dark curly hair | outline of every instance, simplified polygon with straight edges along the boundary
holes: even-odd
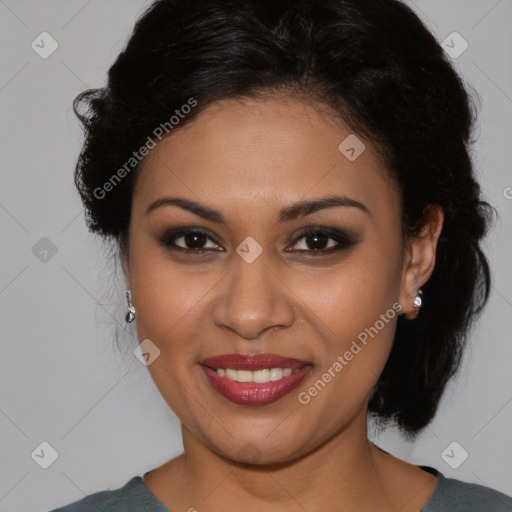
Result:
[[[415,321],[399,317],[392,351],[385,367],[369,398],[368,411],[381,427],[394,423],[411,439],[432,420],[447,382],[457,372],[471,323],[489,298],[490,268],[479,244],[491,222],[493,210],[481,197],[480,188],[475,178],[469,153],[475,109],[461,80],[436,40],[410,8],[396,0],[160,0],[153,3],[136,24],[131,38],[109,71],[106,87],[85,91],[75,99],[74,108],[85,129],[85,140],[74,178],[84,204],[89,228],[106,238],[114,238],[122,254],[126,247],[131,207],[131,196],[140,163],[132,161],[134,152],[148,142],[157,127],[167,123],[167,134],[187,124],[212,102],[224,98],[264,97],[279,92],[298,95],[329,106],[354,132],[374,142],[401,194],[403,239],[416,234],[426,221],[430,205],[440,205],[444,213],[444,224],[437,248],[437,262],[432,276],[423,288],[424,305]],[[133,170],[125,166],[130,160]]]

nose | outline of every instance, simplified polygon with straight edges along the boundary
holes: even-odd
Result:
[[[237,256],[234,262],[234,266],[226,277],[225,284],[213,306],[212,317],[215,325],[220,328],[230,330],[246,340],[253,340],[259,338],[264,331],[278,327],[282,328],[289,327],[294,323],[296,314],[290,299],[293,295],[290,289],[278,278],[275,270],[271,270],[265,257],[262,255],[250,264]]]

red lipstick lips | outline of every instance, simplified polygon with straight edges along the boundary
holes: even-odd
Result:
[[[259,406],[271,403],[288,394],[301,383],[311,370],[311,363],[274,354],[265,354],[246,355],[238,354],[228,354],[211,357],[204,360],[201,366],[213,388],[226,398],[236,404],[251,406]],[[254,382],[253,380],[263,380],[266,382]],[[242,383],[236,379],[245,380]]]

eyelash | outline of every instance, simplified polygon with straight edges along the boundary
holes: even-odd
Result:
[[[333,248],[320,250],[310,249],[302,249],[286,252],[293,252],[315,257],[319,256],[332,254],[343,249],[347,249],[357,243],[348,236],[348,235],[340,231],[331,228],[321,227],[310,227],[302,231],[293,241],[292,246],[297,244],[302,239],[315,234],[325,235],[328,237],[327,246],[330,240],[335,241],[338,245]],[[210,241],[220,246],[205,230],[194,228],[185,229],[173,230],[165,233],[161,239],[161,243],[169,250],[176,251],[187,254],[202,255],[218,250],[216,249],[195,249],[179,247],[175,245],[176,240],[190,234],[196,234],[203,235]]]

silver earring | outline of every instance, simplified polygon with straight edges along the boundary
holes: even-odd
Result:
[[[422,297],[423,293],[420,287],[417,291],[416,297],[414,299],[413,303],[414,307],[418,309],[422,307],[423,301]]]
[[[136,315],[136,311],[131,298],[131,291],[127,289],[126,293],[126,297],[128,305],[128,311],[126,315],[125,319],[127,323],[132,323],[135,319]]]

